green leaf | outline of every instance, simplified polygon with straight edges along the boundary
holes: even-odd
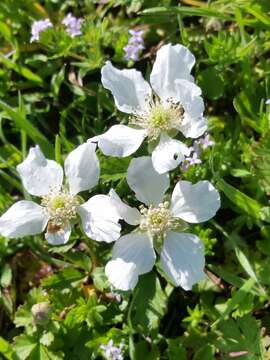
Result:
[[[215,100],[221,97],[224,93],[224,81],[222,77],[216,68],[212,67],[210,67],[199,73],[198,80],[199,84],[202,88],[203,94],[208,98],[212,100]]]
[[[221,314],[220,318],[217,319],[212,325],[212,327],[216,326],[219,322],[229,316],[230,314],[237,306],[239,304],[245,299],[253,287],[255,283],[255,279],[251,278],[245,282],[234,294],[231,299],[229,299],[224,310]]]
[[[108,280],[106,274],[105,276],[105,271],[103,267],[95,267],[91,275],[95,286],[98,290],[103,291],[104,291],[104,289],[108,287]]]
[[[104,182],[109,181],[116,181],[124,179],[126,176],[127,169],[130,161],[130,157],[123,158],[107,157],[103,155],[102,155],[100,156],[99,156],[101,168],[101,178]]]
[[[227,15],[223,12],[220,12],[212,7],[208,7],[208,6],[198,8],[192,7],[183,6],[179,7],[167,7],[163,6],[165,7],[157,7],[146,9],[141,12],[142,15],[165,15],[170,16],[178,14],[176,13],[186,16],[199,16],[214,17],[218,19],[233,21],[235,19],[229,15]]]
[[[241,265],[248,275],[252,278],[258,283],[258,280],[256,275],[248,259],[244,253],[243,252],[239,247],[235,246],[234,249],[238,260]]]
[[[164,292],[161,287],[158,277],[152,272],[145,275],[141,276],[136,289],[135,297],[134,301],[134,305],[135,314],[132,322],[137,324],[143,327],[145,331],[149,332],[150,331],[158,328],[161,318],[165,315],[167,307],[167,298]]]
[[[268,236],[266,239],[261,239],[263,240],[256,241],[256,245],[260,252],[265,255],[270,256],[270,244]],[[263,231],[267,231],[267,235],[269,235],[270,231],[269,227],[267,230],[263,229]]]
[[[72,268],[68,267],[62,271],[47,278],[42,281],[42,283],[43,287],[47,288],[51,288],[61,290],[68,288],[73,287],[77,284],[82,281],[85,276],[85,275],[78,271]]]
[[[60,360],[64,358],[61,356],[56,355],[43,345],[41,344],[39,344],[31,353],[28,359],[31,360]]]
[[[0,108],[2,108],[9,116],[14,123],[17,128],[21,130],[24,130],[27,135],[32,139],[35,144],[39,144],[45,154],[53,156],[54,152],[54,148],[53,147],[48,141],[44,135],[35,127],[31,124],[31,123],[18,109],[14,109],[7,104],[1,100],[0,101]]]
[[[253,175],[257,180],[259,184],[263,189],[266,193],[270,192],[270,143],[269,141],[270,131],[267,131],[260,139],[260,140],[252,145],[251,150],[251,170]],[[264,210],[265,214],[268,210]]]
[[[144,341],[140,341],[140,342],[135,344],[135,356],[134,360],[140,359],[149,360],[155,360],[160,358],[159,351],[157,346],[153,344],[150,346]]]
[[[251,198],[223,180],[221,179],[219,180],[218,181],[218,186],[221,191],[225,194],[227,198],[231,200],[239,209],[243,211],[247,214],[256,219],[260,219],[261,218],[261,214],[260,214],[262,206],[255,200]]]
[[[13,348],[6,340],[1,337],[0,338],[0,354],[4,355],[4,357],[8,360],[17,360],[19,359],[15,353]]]
[[[250,94],[246,92],[242,91],[234,98],[233,103],[235,109],[239,115],[243,124],[243,125],[247,125],[259,133],[264,134],[268,128],[268,121],[266,117],[258,115],[259,111],[260,103],[260,98],[256,92]],[[259,89],[257,92],[259,93]]]
[[[248,360],[260,360],[264,359],[262,351],[261,342],[262,338],[259,323],[257,320],[250,315],[246,315],[235,321],[231,319],[223,321],[219,324],[219,330],[217,333],[217,338],[215,344],[224,354],[221,359],[228,360],[232,359],[232,356],[228,355],[231,353],[235,353],[246,352],[246,355],[242,355],[239,359]]]
[[[10,42],[11,42],[12,38],[12,33],[10,29],[6,23],[2,21],[0,21],[0,32],[5,39]]]
[[[103,344],[107,344],[110,340],[113,340],[113,342],[115,345],[120,344],[123,337],[123,335],[122,330],[112,327],[106,333],[99,335],[98,333],[97,336],[93,338],[85,344],[86,347],[93,351],[96,349],[100,350],[100,346]]]
[[[28,80],[29,80],[41,86],[43,85],[43,81],[41,77],[36,74],[34,74],[31,70],[26,67],[15,63],[6,57],[0,55],[0,63],[2,63],[8,68],[14,71]]]
[[[6,287],[10,286],[12,279],[12,271],[10,265],[7,263],[6,263],[3,268],[2,271],[0,281],[1,286],[5,288]]]
[[[245,169],[238,169],[234,168],[236,169],[232,169],[230,173],[231,173],[232,176],[237,177],[243,178],[248,177],[250,177],[252,175],[251,172]]]
[[[66,261],[70,261],[74,266],[78,268],[87,271],[85,272],[90,272],[92,267],[91,258],[82,252],[77,251],[75,252],[72,251],[63,255]]]
[[[215,354],[215,347],[212,345],[208,344],[204,346],[197,351],[196,352],[194,355],[193,360],[214,360],[216,359]]]
[[[166,351],[166,355],[168,358],[168,360],[187,360],[187,353],[179,338],[175,339],[167,339],[168,347]]]
[[[20,360],[23,360],[28,359],[29,356],[33,350],[37,347],[38,343],[37,344],[37,339],[31,336],[25,335],[27,334],[23,334],[15,338],[14,349]]]
[[[100,326],[103,322],[103,318],[101,314],[106,311],[106,307],[104,305],[100,305],[95,294],[90,296],[87,300],[80,298],[78,301],[78,306],[77,306],[70,310],[65,319],[65,325],[71,328],[83,322],[87,322],[89,327],[95,327],[98,323]]]
[[[55,98],[57,98],[58,97],[61,85],[65,77],[65,64],[60,70],[58,73],[56,73],[52,76],[51,85],[52,92]]]
[[[260,213],[261,219],[266,222],[269,223],[270,223],[270,207],[262,207]]]
[[[268,29],[270,26],[270,21],[269,17],[260,10],[259,6],[256,6],[256,3],[255,6],[252,6],[248,5],[244,7],[247,12],[252,15],[263,24],[266,25],[267,25]]]

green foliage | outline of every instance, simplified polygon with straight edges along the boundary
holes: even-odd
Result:
[[[263,136],[258,142],[254,143],[252,147],[251,158],[252,173],[256,178],[260,185],[266,193],[270,193],[270,151],[269,132],[266,132]]]
[[[164,292],[161,287],[159,280],[152,272],[148,274],[144,275],[141,279],[134,296],[135,298],[133,303],[134,315],[133,320],[133,324],[137,324],[137,326],[142,328],[146,333],[153,330],[157,330],[159,325],[160,319],[165,315],[166,311],[166,305],[167,301],[166,296]]]

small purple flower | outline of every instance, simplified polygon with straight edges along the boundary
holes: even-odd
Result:
[[[49,19],[45,19],[45,20],[34,21],[31,28],[31,34],[30,43],[34,42],[35,41],[39,41],[39,39],[40,33],[44,31],[49,28],[54,27]]]
[[[77,18],[70,13],[68,13],[63,20],[62,23],[66,28],[66,30],[72,38],[78,36],[82,34],[81,29],[81,27],[83,20],[82,18]]]
[[[189,169],[190,165],[188,161],[187,160],[186,158],[182,163],[181,165],[181,169],[184,173],[185,172]]]
[[[191,156],[190,157],[186,157],[182,164],[181,168],[183,172],[185,172],[190,168],[188,167],[192,166],[203,163],[202,162],[202,161],[199,157],[199,153],[194,148],[194,144],[193,147],[190,148],[193,152]]]
[[[145,47],[140,44],[131,44],[133,45],[128,45],[124,47],[124,51],[126,52],[125,57],[126,60],[130,60],[137,61],[139,60],[139,56],[140,50],[141,50]]]
[[[185,160],[188,160],[189,164],[192,165],[201,164],[202,162],[200,158],[199,158],[197,153],[195,152],[194,152],[191,157],[190,157]]]
[[[131,60],[136,61],[139,59],[139,55],[141,50],[144,49],[144,41],[142,36],[144,32],[144,30],[131,30],[133,29],[129,30],[129,34],[132,36],[129,39],[128,44],[124,47],[125,55],[125,59],[127,60]]]
[[[144,33],[144,30],[142,30],[130,29],[129,32],[130,35],[132,36],[141,38]]]
[[[211,141],[209,134],[205,134],[205,136],[201,138],[200,138],[199,142],[201,146],[203,149],[207,149],[209,147],[214,145],[215,143],[212,139]]]
[[[270,105],[270,98],[266,100],[265,103],[266,105]]]
[[[189,146],[190,154],[192,154],[188,157],[186,157],[182,164],[181,168],[183,172],[185,172],[190,168],[188,167],[203,163],[202,162],[200,158],[202,151],[215,144],[215,142],[214,141],[210,139],[210,137],[208,133],[207,132],[204,136],[199,139],[194,141],[192,146],[190,148]]]
[[[123,344],[120,344],[119,348],[113,345],[113,340],[109,340],[108,344],[106,345],[102,344],[100,347],[104,352],[105,358],[108,360],[124,360],[122,353]]]
[[[129,40],[129,43],[134,44],[132,43],[139,44],[143,44],[144,42],[143,38],[142,37],[143,33],[144,35],[144,30],[129,30],[129,33],[131,36]]]

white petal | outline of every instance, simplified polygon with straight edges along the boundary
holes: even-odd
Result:
[[[47,224],[48,218],[45,214],[44,209],[39,205],[31,201],[27,201],[23,200],[15,203],[0,217],[0,235],[11,238],[18,238],[30,235],[38,234],[42,232]]]
[[[203,101],[201,97],[201,90],[198,86],[191,82],[186,80],[176,80],[175,83],[176,92],[175,95],[174,100],[180,102],[184,108],[184,118],[180,124],[179,129],[185,136],[185,137],[196,138],[202,135],[207,129],[207,125],[206,120],[203,115],[204,109],[204,105]]]
[[[174,81],[177,79],[186,79],[193,82],[193,78],[190,74],[190,72],[195,63],[195,58],[191,52],[185,47],[179,44],[174,46],[170,44],[167,44],[159,49],[157,53],[156,60],[153,67],[150,77],[150,81],[153,88],[160,98],[165,100],[173,96],[175,92],[175,88]]]
[[[145,108],[146,99],[151,95],[151,89],[149,85],[143,78],[142,74],[138,71],[134,69],[128,69],[120,70],[115,68],[108,60],[105,65],[102,67],[101,72],[102,77],[101,80],[104,87],[112,92],[117,108],[121,111],[127,113],[131,113],[142,112]]]
[[[117,288],[123,290],[127,290],[133,288],[136,284],[138,275],[150,272],[154,265],[156,257],[152,242],[149,238],[147,234],[130,233],[120,238],[114,245],[112,255],[113,259],[106,266],[105,271],[111,283]],[[119,269],[119,264],[122,265],[123,273],[121,271],[116,273]],[[126,279],[123,279],[123,274],[124,272]],[[130,265],[134,263],[135,267]]]
[[[184,104],[188,103],[191,99],[196,97],[200,97],[202,93],[201,88],[193,82],[189,81],[185,79],[177,79],[174,81],[176,92],[174,96],[174,100],[179,101]],[[204,107],[203,106],[200,111],[204,111]]]
[[[88,142],[79,146],[68,155],[65,161],[65,172],[68,179],[71,194],[76,194],[81,191],[87,190],[93,187],[98,183],[100,171],[99,162],[95,152],[96,145],[90,142]]]
[[[138,279],[139,274],[134,263],[127,263],[123,260],[121,258],[117,258],[108,262],[105,267],[105,273],[109,280],[112,285],[117,289],[125,291],[132,289],[136,286]]]
[[[23,185],[28,192],[33,195],[38,196],[42,196],[48,194],[51,188],[60,189],[63,179],[63,170],[61,166],[56,162],[52,160],[48,160],[45,158],[38,145],[34,146],[36,147],[31,148],[27,157],[22,163],[17,166],[17,170],[22,179]]]
[[[93,137],[88,139],[87,142],[88,143],[92,143],[96,145],[97,145],[98,141],[99,141],[100,135],[97,135]]]
[[[135,208],[131,207],[123,202],[118,195],[114,190],[115,189],[111,189],[109,193],[109,197],[110,196],[117,211],[120,217],[126,222],[131,225],[137,225],[140,223],[141,215],[139,211]]]
[[[136,198],[147,205],[156,205],[162,202],[165,193],[169,186],[169,174],[158,174],[155,170],[153,166],[151,157],[144,156],[146,157],[141,157],[132,159],[128,168],[126,178],[129,186],[135,193]]]
[[[199,137],[203,135],[207,129],[207,119],[202,116],[197,118],[191,117],[187,114],[186,113],[180,127],[181,132],[183,133],[185,137],[194,139]]]
[[[98,143],[99,147],[105,155],[119,157],[126,157],[134,153],[140,146],[146,136],[145,130],[131,128],[127,126],[123,125],[113,125],[108,131],[103,134],[99,136]]]
[[[160,174],[167,172],[176,168],[190,153],[189,149],[186,145],[179,141],[171,138],[164,134],[161,136],[159,144],[155,148],[152,153],[152,159],[153,165],[156,171]]]
[[[71,227],[69,223],[65,228],[60,230],[56,232],[49,232],[47,229],[47,232],[45,234],[45,238],[48,242],[49,244],[54,245],[62,245],[67,243],[69,239],[71,232]]]
[[[190,223],[198,223],[206,221],[213,217],[216,213],[220,206],[220,197],[218,191],[214,187],[209,181],[200,181],[193,185],[191,182],[185,181],[179,181],[176,185],[173,191],[171,203],[171,209],[173,216],[178,217]]]
[[[185,290],[191,290],[193,285],[203,279],[205,275],[203,271],[205,263],[204,254],[204,245],[197,236],[187,233],[183,233],[169,232],[164,242],[164,245],[161,254],[161,266],[164,271],[176,286],[180,286]]]
[[[110,196],[104,195],[96,195],[91,198],[85,203],[78,207],[78,212],[81,218],[83,228],[87,236],[97,241],[104,241],[108,243],[112,242],[118,239],[120,235],[121,227],[118,221],[120,217],[113,204]]]

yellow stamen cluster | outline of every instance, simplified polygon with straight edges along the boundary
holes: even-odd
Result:
[[[147,130],[147,135],[150,141],[155,140],[160,136],[162,132],[167,132],[173,129],[178,129],[183,117],[184,111],[183,107],[179,103],[175,103],[172,99],[169,99],[166,104],[162,104],[159,99],[151,99],[148,103],[148,109],[143,114],[139,114],[135,116],[130,119],[130,124]]]
[[[44,208],[46,213],[48,214],[50,223],[56,226],[62,227],[66,225],[69,221],[76,217],[76,210],[79,205],[79,199],[75,196],[71,195],[70,193],[65,190],[59,191],[55,190],[51,190],[49,193],[42,198],[41,204]]]
[[[151,236],[158,237],[162,237],[166,232],[173,224],[173,219],[170,212],[169,207],[169,202],[164,202],[155,207],[151,205],[148,209],[144,207],[141,208],[142,219],[140,225],[141,230],[150,232]]]

